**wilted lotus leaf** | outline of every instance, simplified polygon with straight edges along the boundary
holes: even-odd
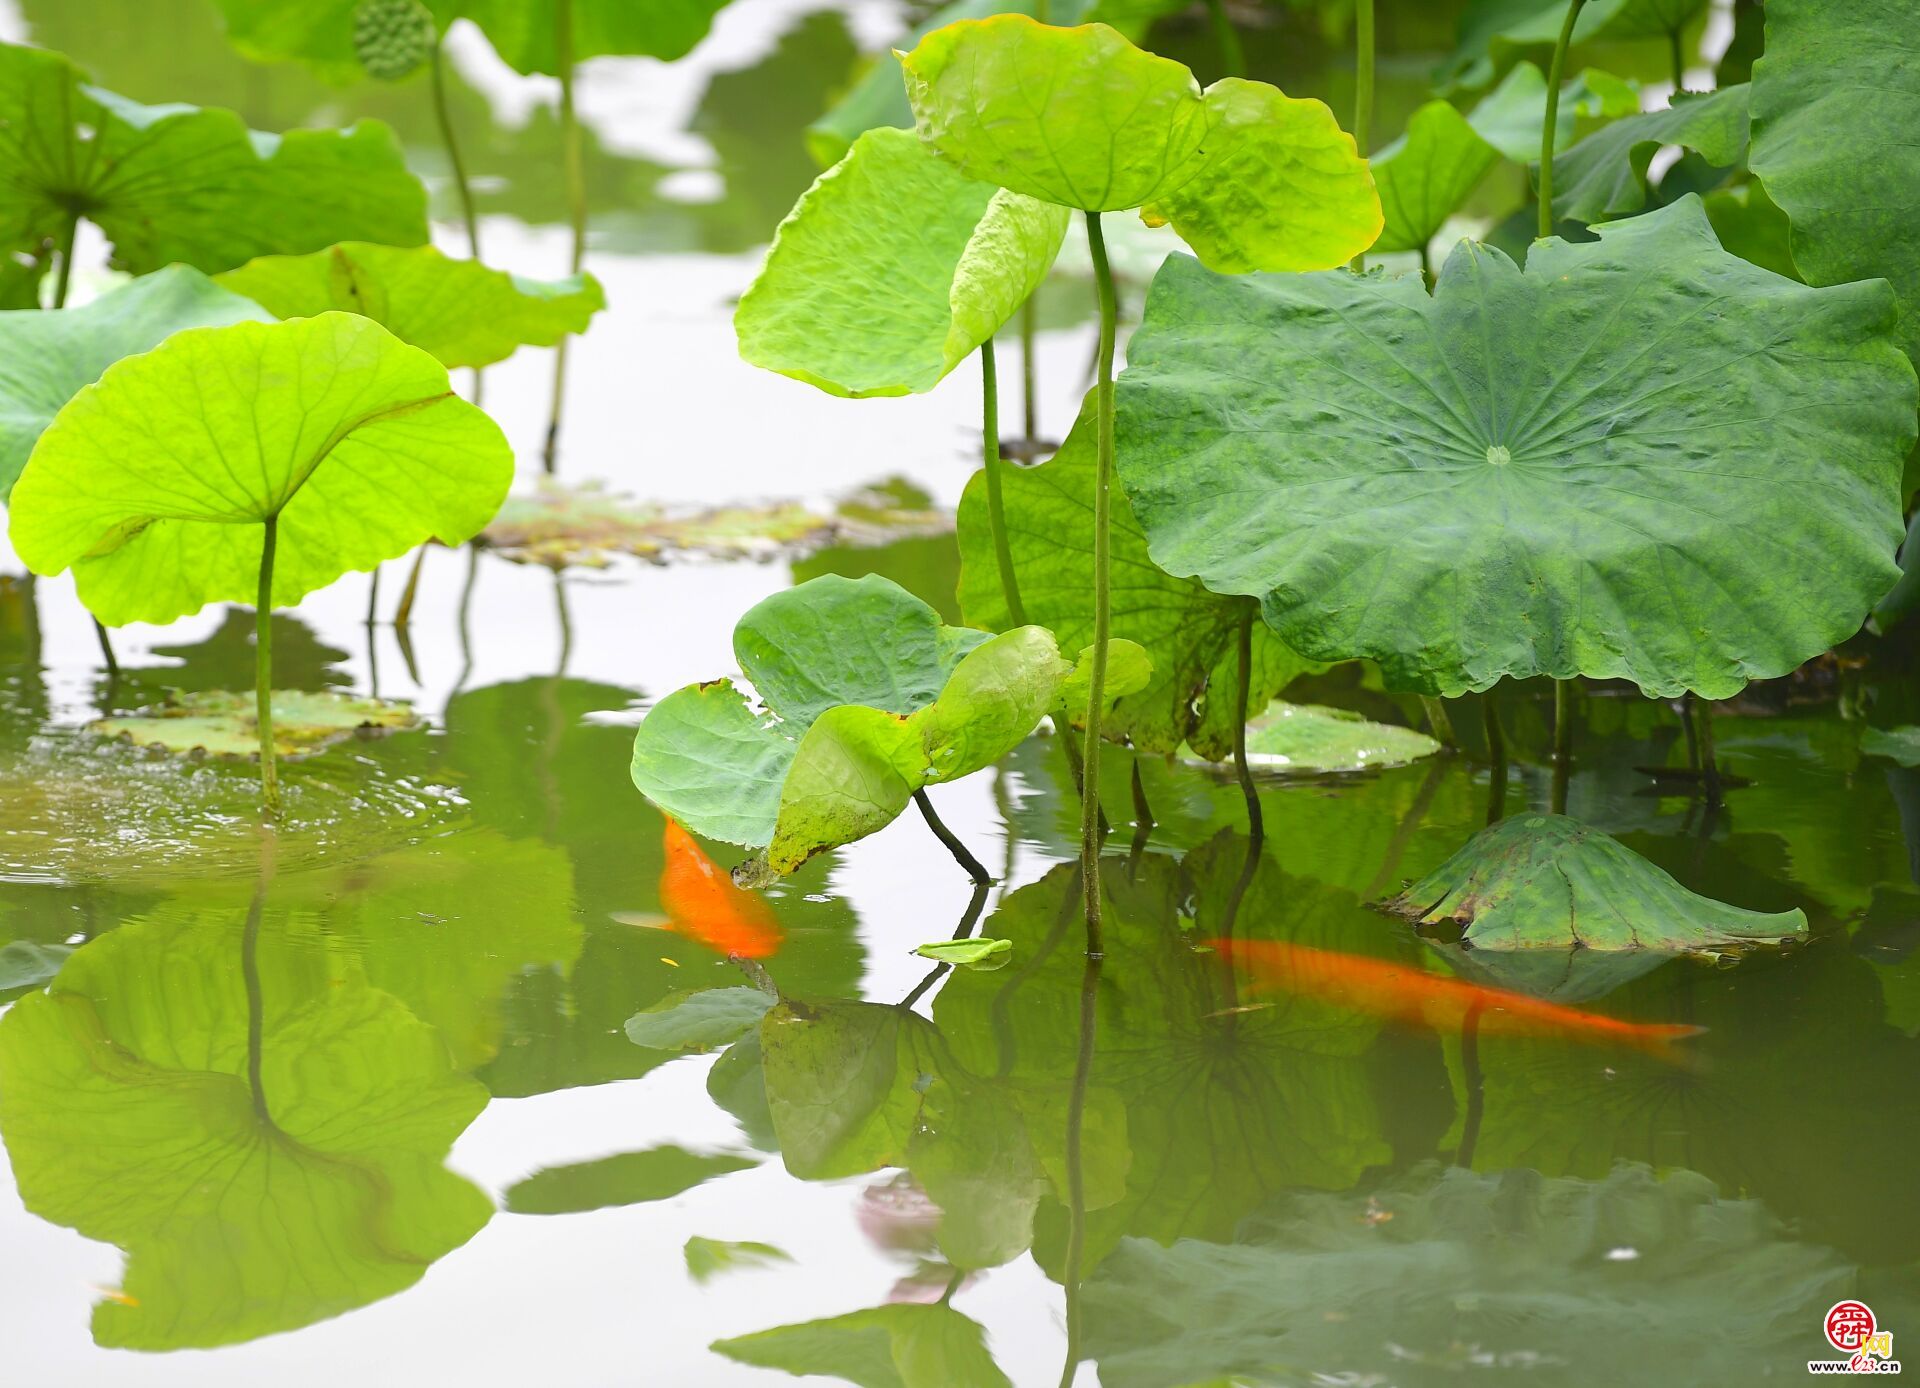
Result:
[[[1253,765],[1309,772],[1347,771],[1403,765],[1440,751],[1440,742],[1411,728],[1372,722],[1349,710],[1276,701],[1248,725],[1246,743],[1249,760]]]
[[[531,496],[509,497],[478,541],[508,560],[558,568],[570,566],[602,567],[618,554],[665,562],[671,556],[766,558],[800,546],[828,529],[826,520],[795,501],[677,512],[610,493],[599,482],[574,486],[545,480]]]
[[[88,726],[102,735],[124,738],[143,748],[185,755],[256,760],[259,754],[255,693],[212,690],[177,694],[161,706],[97,720]],[[377,736],[421,727],[421,721],[409,705],[331,691],[280,690],[272,693],[274,742],[279,758],[300,760],[348,738]]]
[[[1483,829],[1451,858],[1385,906],[1419,925],[1455,924],[1466,927],[1461,943],[1478,950],[1563,950],[1574,947],[1597,951],[1648,950],[1669,953],[1711,953],[1747,946],[1779,943],[1807,932],[1804,912],[1761,913],[1725,904],[1689,892],[1665,872],[1602,832],[1562,815],[1522,814]]]

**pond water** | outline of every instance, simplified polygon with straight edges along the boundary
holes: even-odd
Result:
[[[366,581],[354,576],[275,619],[281,687],[358,689],[413,700],[429,726],[285,767],[286,825],[263,845],[250,768],[155,761],[79,729],[168,689],[246,688],[252,619],[242,608],[121,633],[122,677],[108,681],[69,581],[0,581],[0,1331],[7,1381],[30,1385],[764,1384],[803,1370],[830,1382],[985,1385],[1094,1384],[1757,1383],[1823,1353],[1819,1319],[1844,1292],[1870,1302],[1897,1337],[1920,1332],[1920,772],[1862,752],[1863,722],[1915,722],[1910,665],[1887,646],[1843,654],[1717,708],[1724,804],[1682,775],[1688,745],[1677,709],[1601,684],[1587,690],[1567,807],[1707,897],[1810,918],[1806,944],[1731,961],[1566,959],[1554,978],[1510,978],[1372,908],[1442,862],[1487,821],[1493,786],[1476,698],[1452,705],[1462,750],[1383,771],[1263,779],[1258,841],[1230,774],[1141,759],[1110,755],[1107,953],[1090,964],[1079,939],[1076,799],[1060,741],[1036,736],[998,770],[934,792],[940,815],[999,879],[979,892],[916,816],[811,864],[752,904],[683,909],[701,848],[676,839],[628,780],[632,729],[654,698],[733,668],[731,621],[753,602],[817,572],[885,572],[954,616],[955,545],[942,535],[791,560],[563,570],[436,550],[409,631],[365,623]],[[909,400],[841,402],[738,362],[729,317],[770,230],[815,172],[797,134],[904,18],[881,0],[738,0],[687,62],[597,61],[582,85],[596,203],[590,262],[612,304],[577,350],[561,471],[668,502],[830,497],[895,474],[951,505],[976,461],[973,381]],[[337,90],[233,58],[201,0],[0,0],[0,35],[61,49],[130,97],[234,106],[264,129],[377,114],[425,141],[424,88]],[[565,264],[548,82],[518,78],[456,33],[456,115],[474,138],[488,259],[536,275]],[[1333,950],[1435,978],[1525,989],[1578,1012],[1524,1036],[1481,1027],[1437,990],[1410,1007],[1249,988],[1195,943],[1221,935]],[[683,992],[771,983],[786,1000],[760,1031],[697,1055],[635,1045],[625,1023]],[[1551,692],[1524,686],[1502,695],[1508,814],[1546,806]],[[535,475],[550,365],[537,350],[487,374],[487,401]],[[1041,340],[1042,428],[1064,428],[1086,375],[1091,339],[1067,307]],[[1404,24],[1381,101],[1386,124],[1413,102],[1456,8],[1436,5],[1431,30]],[[1338,63],[1300,27],[1259,39],[1291,90],[1343,98]],[[1417,727],[1420,703],[1338,670],[1292,695]],[[1004,968],[939,970],[913,948],[963,932],[1013,942]],[[1705,1029],[1668,1049],[1593,1017]],[[714,1343],[865,1311],[830,1327]]]

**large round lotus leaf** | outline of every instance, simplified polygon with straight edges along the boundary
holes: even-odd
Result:
[[[1103,23],[1056,29],[1023,15],[1005,14],[982,20],[961,21],[931,33],[901,59],[920,137],[968,176],[1042,200],[1089,211],[1134,209],[1178,188],[1206,162],[1202,146],[1217,118],[1187,67],[1141,50]]]
[[[120,287],[89,304],[64,310],[0,312],[0,502],[7,498],[41,433],[67,401],[120,358],[150,350],[177,330],[266,318],[254,302],[225,291],[199,272],[185,266],[171,266]]]
[[[370,121],[342,131],[297,130],[278,135],[249,131],[234,112],[178,105],[145,107],[87,84],[73,64],[53,52],[0,44],[0,186],[0,253],[37,255],[44,243],[58,244],[75,212],[99,226],[113,247],[113,264],[138,275],[178,261],[214,274],[261,255],[309,252],[346,239],[415,246],[428,240],[424,187],[405,167],[400,148],[385,125]]]
[[[1868,277],[1886,277],[1902,304],[1900,335],[1909,355],[1920,361],[1920,140],[1920,28],[1909,0],[1770,0],[1766,10],[1766,52],[1753,68],[1751,168],[1792,223],[1792,254],[1796,267],[1811,284],[1836,284]]]
[[[1628,677],[1651,695],[1729,697],[1751,679],[1781,675],[1851,635],[1897,576],[1900,463],[1914,442],[1915,381],[1892,340],[1893,295],[1879,282],[1811,290],[1726,254],[1716,241],[1696,197],[1604,229],[1595,243],[1537,243],[1524,273],[1498,251],[1465,242],[1451,254],[1431,298],[1414,276],[1214,276],[1187,258],[1171,258],[1157,277],[1118,392],[1118,470],[1159,565],[1220,592],[1256,595],[1282,640],[1312,659],[1377,658],[1390,685],[1450,695],[1527,675]]]
[[[181,694],[158,707],[97,720],[88,726],[104,736],[122,737],[148,750],[226,758],[257,759],[259,752],[255,693],[217,690]],[[330,691],[279,690],[272,693],[275,749],[279,758],[298,761],[343,740],[413,729],[421,723],[409,705]]]
[[[43,435],[11,498],[10,535],[22,563],[45,575],[74,567],[81,599],[104,623],[166,622],[215,601],[251,601],[256,598],[265,520],[279,517],[273,603],[287,607],[351,569],[367,570],[430,539],[461,544],[488,522],[512,481],[512,451],[490,418],[452,394],[445,367],[364,317],[331,312],[314,318],[188,330],[146,354],[121,361],[73,398]]]
[[[1387,904],[1387,908],[1420,924],[1452,923],[1466,927],[1462,942],[1471,949],[1506,950],[1586,948],[1597,951],[1650,950],[1668,953],[1708,953],[1733,947],[1776,943],[1806,933],[1808,921],[1799,909],[1767,914],[1731,906],[1688,892],[1669,875],[1602,832],[1562,815],[1522,814],[1481,830],[1455,855]]]
[[[1205,263],[1222,272],[1322,270],[1344,263],[1373,244],[1383,226],[1381,204],[1367,163],[1324,102],[1290,98],[1268,84],[1228,78],[1208,88],[1204,100],[1215,120],[1204,165],[1183,183],[1153,198],[1141,214],[1150,225],[1170,224]]]
[[[1045,278],[1065,234],[1068,210],[970,179],[930,152],[911,132],[882,127],[862,135],[843,159],[818,179],[780,226],[759,275],[742,297],[734,318],[742,357],[749,362],[846,397],[899,395],[929,390],[1011,318]]]
[[[686,55],[706,36],[715,16],[729,0],[564,0],[571,8],[573,58],[576,62],[603,55],[633,55],[672,61]],[[556,43],[556,13],[561,0],[464,0],[459,12],[482,29],[502,58],[520,74],[555,74],[560,71]]]
[[[361,314],[380,323],[402,340],[427,351],[447,367],[480,367],[503,360],[523,345],[552,346],[565,335],[584,332],[594,314],[606,306],[601,285],[588,273],[553,281],[530,280],[468,260],[453,259],[432,246],[396,247],[357,242],[302,256],[267,256],[218,276],[220,284],[257,302],[278,318],[310,317],[332,310]]]
[[[1111,634],[1142,646],[1153,665],[1147,684],[1119,700],[1103,721],[1103,733],[1147,751],[1172,753],[1185,742],[1206,759],[1223,760],[1231,753],[1238,681],[1237,630],[1246,602],[1212,592],[1193,579],[1173,577],[1154,564],[1126,496],[1115,489],[1110,516]],[[1093,494],[1096,472],[1092,397],[1056,457],[1037,467],[1004,470],[1003,493],[1009,544],[1025,615],[1054,632],[1068,650],[1091,641],[1093,632]],[[957,519],[962,565],[957,593],[968,623],[997,631],[1012,624],[995,557],[983,473],[975,473],[962,498]],[[1283,644],[1264,623],[1254,623],[1249,708],[1263,708],[1294,679],[1316,667]]]
[[[1554,215],[1559,219],[1592,223],[1631,215],[1645,206],[1649,195],[1647,173],[1654,154],[1665,146],[1680,146],[1696,151],[1714,166],[1732,166],[1745,158],[1748,140],[1748,87],[1738,84],[1706,95],[1678,93],[1671,108],[1621,119],[1557,154],[1554,161]]]

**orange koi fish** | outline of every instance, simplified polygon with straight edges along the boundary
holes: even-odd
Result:
[[[1476,1016],[1481,1034],[1547,1036],[1590,1045],[1627,1047],[1665,1056],[1672,1042],[1701,1033],[1705,1028],[1690,1025],[1628,1022],[1501,989],[1432,974],[1379,959],[1280,942],[1214,939],[1204,942],[1252,976],[1255,991],[1274,990],[1318,998],[1402,1024],[1423,1025],[1437,1031],[1456,1031]]]
[[[616,914],[615,919],[633,926],[671,931],[730,957],[761,959],[775,954],[783,941],[783,932],[765,899],[739,888],[675,820],[666,819],[663,840],[666,861],[657,887],[664,915]]]

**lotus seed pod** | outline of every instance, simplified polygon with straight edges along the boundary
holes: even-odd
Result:
[[[432,13],[418,0],[365,0],[355,12],[353,38],[356,55],[367,73],[376,80],[393,81],[405,77],[426,62],[438,37]]]

